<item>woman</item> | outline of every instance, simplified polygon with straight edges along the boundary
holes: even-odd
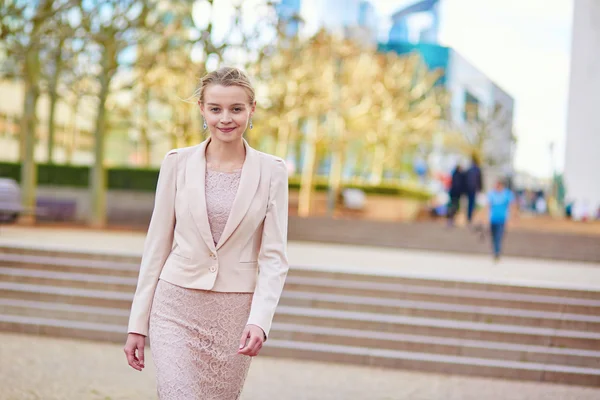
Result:
[[[127,342],[124,349],[130,366],[141,371],[144,367],[145,336],[149,336],[151,348],[157,371],[157,386],[159,399],[239,399],[252,356],[257,355],[268,335],[288,270],[286,251],[288,196],[287,170],[283,160],[251,149],[242,136],[248,126],[252,129],[252,116],[255,110],[255,94],[247,76],[237,68],[222,68],[203,77],[197,91],[199,108],[204,118],[204,129],[210,129],[210,138],[199,145],[170,151],[162,163],[157,186],[155,205],[146,240],[129,322]]]

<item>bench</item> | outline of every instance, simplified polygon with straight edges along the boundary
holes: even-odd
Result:
[[[71,221],[75,220],[77,208],[77,204],[75,200],[50,198],[38,197],[36,203],[36,215],[38,219],[48,221]]]

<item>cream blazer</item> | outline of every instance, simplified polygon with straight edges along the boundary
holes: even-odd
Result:
[[[215,245],[210,229],[206,207],[205,189],[206,149],[210,138],[199,145],[170,151],[162,162],[158,180],[154,208],[144,247],[137,286],[132,305],[128,328],[128,333],[148,334],[150,311],[156,287],[159,279],[187,288],[227,292],[254,292],[248,323],[259,326],[268,335],[289,267],[286,252],[288,209],[288,185],[287,168],[281,159],[254,150],[244,141],[246,156],[242,169],[239,186],[230,213],[219,242]]]

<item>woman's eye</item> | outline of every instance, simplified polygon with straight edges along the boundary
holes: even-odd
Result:
[[[212,107],[211,112],[217,112],[220,110],[217,108],[213,108]]]
[[[240,108],[234,108],[234,112],[240,112],[243,110]]]

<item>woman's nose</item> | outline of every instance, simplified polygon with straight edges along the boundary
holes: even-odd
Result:
[[[226,112],[224,113],[223,114],[221,120],[222,123],[228,123],[232,121],[232,119],[230,113]]]

